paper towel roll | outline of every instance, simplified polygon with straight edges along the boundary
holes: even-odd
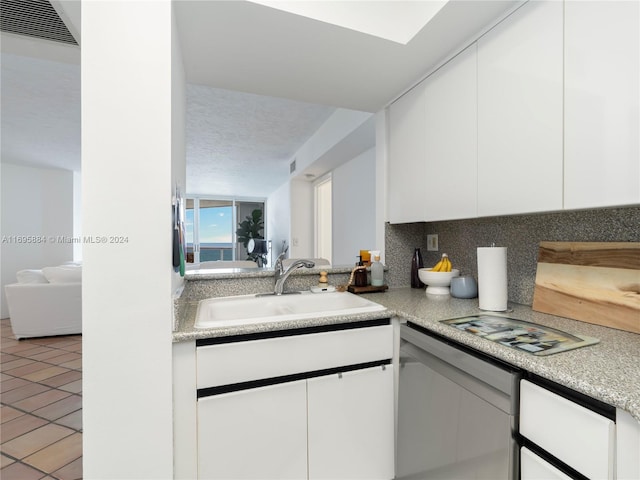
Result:
[[[507,311],[508,288],[507,283],[507,247],[477,247],[479,308],[483,310],[496,311]]]

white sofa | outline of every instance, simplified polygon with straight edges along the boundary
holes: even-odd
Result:
[[[16,274],[17,283],[6,285],[5,290],[12,329],[16,338],[62,335],[77,334],[81,333],[82,319],[81,276],[81,266],[72,264],[55,267],[46,267],[41,270],[21,270]]]

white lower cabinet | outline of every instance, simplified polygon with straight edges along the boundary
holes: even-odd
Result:
[[[393,374],[391,366],[364,369],[341,374],[308,379],[308,425],[309,479],[389,479],[393,477],[394,467],[392,455],[394,444],[393,404]]]
[[[394,439],[393,410],[393,374],[391,366],[378,366],[369,368],[205,397],[198,400],[198,479],[258,479],[392,479],[394,469],[393,459]]]
[[[303,380],[206,397],[198,400],[198,479],[290,479],[299,480],[307,476],[306,424],[307,420],[306,401],[306,382]]]
[[[387,319],[374,325],[307,334],[293,334],[225,343],[204,344],[197,347],[197,452],[198,478],[210,480],[329,479],[392,479],[394,472],[394,418],[393,369],[390,363],[393,353],[393,328]]]
[[[520,460],[521,476],[521,480],[572,480],[570,477],[528,449],[524,447],[521,450]]]
[[[614,421],[534,383],[524,380],[521,382],[520,401],[520,431],[521,435],[584,476],[591,479],[615,479],[615,445],[616,426]]]

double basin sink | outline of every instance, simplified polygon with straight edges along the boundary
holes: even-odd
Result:
[[[199,302],[196,317],[195,328],[211,328],[261,324],[268,323],[366,313],[386,310],[383,306],[348,292],[328,292],[322,293],[302,292],[298,294],[272,295],[248,295],[224,297],[206,299]]]

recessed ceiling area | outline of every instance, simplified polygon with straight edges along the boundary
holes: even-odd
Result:
[[[433,17],[406,45],[340,26],[248,1],[222,1],[180,0],[173,4],[187,81],[190,83],[305,102],[374,113],[379,111],[409,88],[455,51],[460,49],[488,25],[523,1],[519,0],[457,0],[447,2]],[[333,2],[354,9],[360,1]],[[405,2],[383,2],[401,7]]]
[[[401,44],[407,44],[437,13],[449,0],[412,1],[396,0],[392,1],[384,0],[361,0],[356,2],[332,1],[314,1],[252,0],[252,2],[299,15],[374,36]]]
[[[367,30],[369,25],[335,25],[336,19],[319,20],[248,1],[178,0],[173,3],[187,86],[186,148],[187,152],[187,192],[217,195],[266,196],[289,179],[289,163],[298,150],[338,108],[377,113],[494,21],[521,4],[522,0],[454,0],[447,2],[373,1],[292,2],[298,4],[331,4],[335,10],[358,20],[357,8],[368,5],[381,27],[389,8],[406,13],[428,3],[434,14],[423,28],[424,19],[402,28],[404,39],[389,40]],[[80,47],[2,32],[2,161],[80,171]],[[51,0],[74,36],[80,31],[78,2],[73,0]],[[369,137],[362,131],[360,139]]]

